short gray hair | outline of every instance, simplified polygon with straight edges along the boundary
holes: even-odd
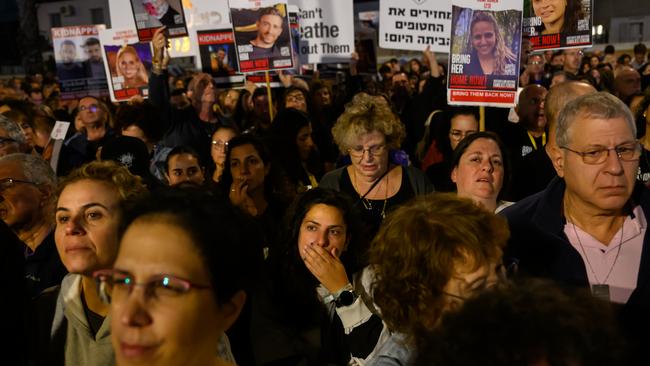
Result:
[[[57,178],[55,174],[47,161],[40,157],[34,155],[22,153],[15,153],[0,157],[0,165],[15,162],[19,164],[27,180],[31,182],[49,187],[53,193],[56,188]]]
[[[606,119],[623,118],[629,126],[635,139],[637,131],[634,118],[630,110],[621,100],[607,92],[597,92],[583,95],[569,102],[560,112],[558,119],[556,130],[556,142],[559,147],[566,147],[569,143],[568,131],[572,124],[578,116],[601,119]]]
[[[5,130],[9,138],[15,140],[18,144],[22,146],[26,143],[26,138],[23,132],[17,123],[4,116],[0,114],[0,129]]]

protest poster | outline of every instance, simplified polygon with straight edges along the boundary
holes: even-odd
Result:
[[[49,140],[46,146],[46,152],[49,148],[50,152],[51,150],[50,165],[52,169],[56,174],[62,147],[70,125],[70,122],[60,121],[56,121],[56,122],[51,132]]]
[[[188,32],[186,24],[181,0],[130,0],[133,16],[140,41],[147,41],[151,40],[156,29],[165,26],[167,34],[169,38],[182,37],[187,36]]]
[[[379,36],[379,46],[382,48],[423,51],[428,45],[433,52],[449,52],[451,22],[451,0],[400,0],[386,1],[380,1]]]
[[[138,94],[144,98],[148,98],[148,74],[151,68],[152,53],[149,42],[140,42],[135,29],[118,30],[116,29],[102,30],[99,35],[102,46],[105,67],[107,75],[109,75],[109,87],[111,100],[115,102],[126,101]]]
[[[235,38],[239,69],[242,72],[263,71],[267,70],[290,69],[294,67],[292,55],[291,33],[289,26],[287,6],[286,2],[275,0],[230,0],[231,17]]]
[[[236,84],[243,84],[244,80],[244,76],[238,73],[237,66],[237,62],[234,38],[232,28],[228,28],[197,30],[197,36],[199,48],[200,59],[202,67],[202,71],[211,75],[217,84],[223,87],[227,87],[242,86]]]
[[[230,17],[230,12],[227,1],[203,0],[183,0],[183,7],[185,14],[186,23],[189,28],[204,26],[215,26],[219,25],[224,26],[228,26],[231,24]]]
[[[588,47],[592,46],[592,26],[593,0],[524,0],[523,34],[530,39],[533,50],[547,50],[567,48]]]
[[[296,5],[298,9],[299,32],[300,36],[299,45],[300,62],[304,64],[348,62],[354,49],[354,39],[353,4],[352,0],[289,0],[290,5]]]
[[[246,82],[250,82],[254,83],[257,87],[261,88],[265,88],[267,85],[265,72],[256,72],[254,73],[248,73],[245,75],[246,79]],[[278,88],[282,86],[281,80],[276,72],[272,71],[273,72],[269,72],[269,84],[268,84],[270,88]]]
[[[476,105],[506,107],[514,106],[518,82],[521,40],[522,4],[520,0],[454,0],[452,10],[451,47],[449,58],[448,97],[449,104],[458,105]]]
[[[355,50],[358,56],[357,67],[357,71],[361,74],[375,74],[377,71],[377,57],[378,45],[377,37],[379,25],[379,11],[363,11],[358,13],[358,22],[355,27]]]
[[[74,26],[55,28],[51,28],[57,74],[60,83],[61,99],[77,99],[89,95],[97,97],[108,96],[108,89],[106,75],[102,57],[98,33],[100,29],[105,29],[104,25],[89,25],[85,26]]]

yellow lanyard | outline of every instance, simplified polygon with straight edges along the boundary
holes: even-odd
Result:
[[[527,132],[529,138],[533,146],[534,150],[537,150],[537,147],[535,139],[531,134],[530,132]],[[546,142],[546,135],[545,131],[542,135],[542,146],[545,146]]]

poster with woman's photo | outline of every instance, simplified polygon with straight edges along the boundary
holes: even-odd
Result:
[[[283,69],[290,69],[294,67],[292,54],[293,54],[287,7],[286,2],[275,0],[230,0],[231,18],[234,33],[239,67],[240,72],[248,72]]]
[[[139,42],[136,31],[132,29],[122,30],[108,29],[99,33],[107,75],[109,75],[109,87],[111,100],[115,102],[127,101],[135,96],[148,97],[148,76],[151,69],[152,52],[151,47],[149,42]]]
[[[107,82],[98,35],[99,29],[104,29],[104,25],[88,25],[86,26],[74,26],[55,28],[51,29],[57,75],[60,85],[62,99],[78,99],[89,95],[97,97],[108,96],[108,90]]]
[[[525,37],[529,37],[533,50],[546,50],[581,47],[588,47],[592,45],[592,26],[593,0],[524,0],[524,7],[523,32]]]
[[[481,0],[454,0],[452,10],[451,47],[449,56],[448,99],[449,104],[458,105],[477,105],[507,107],[514,106],[517,88],[520,63],[522,4],[517,0],[497,0],[493,2],[485,2]]]
[[[147,41],[151,40],[156,29],[165,26],[167,34],[169,38],[182,37],[187,36],[188,32],[183,9],[182,0],[130,0],[133,15],[138,35],[140,41]]]

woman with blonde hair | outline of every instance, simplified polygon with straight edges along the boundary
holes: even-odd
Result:
[[[126,167],[111,161],[96,161],[82,166],[71,173],[59,184],[55,218],[55,240],[58,253],[69,274],[64,278],[60,286],[46,290],[34,301],[29,327],[31,333],[29,357],[33,364],[62,365],[111,365],[115,363],[114,352],[110,342],[110,320],[109,309],[99,296],[93,275],[94,271],[112,267],[118,252],[118,228],[122,212],[122,204],[144,194],[146,190],[139,177],[132,175]]]
[[[513,51],[507,46],[497,23],[496,19],[492,13],[484,11],[474,11],[470,27],[470,36],[468,42],[468,49],[471,50],[471,60],[467,74],[472,75],[505,75],[516,76],[518,71],[516,68],[517,57]]]
[[[129,45],[124,45],[118,52],[116,58],[116,64],[115,66],[117,75],[124,78],[123,85],[124,88],[139,88],[147,86],[148,82],[148,74],[135,48]]]
[[[364,222],[369,225],[369,234],[373,235],[378,229],[381,222],[391,210],[418,195],[433,192],[433,187],[426,176],[419,170],[409,165],[407,160],[400,156],[398,149],[405,136],[405,129],[398,116],[393,113],[388,103],[384,98],[359,92],[346,107],[345,111],[338,119],[332,130],[333,137],[342,154],[350,156],[350,164],[330,172],[321,179],[319,186],[346,193],[353,197],[357,206],[363,208]]]

